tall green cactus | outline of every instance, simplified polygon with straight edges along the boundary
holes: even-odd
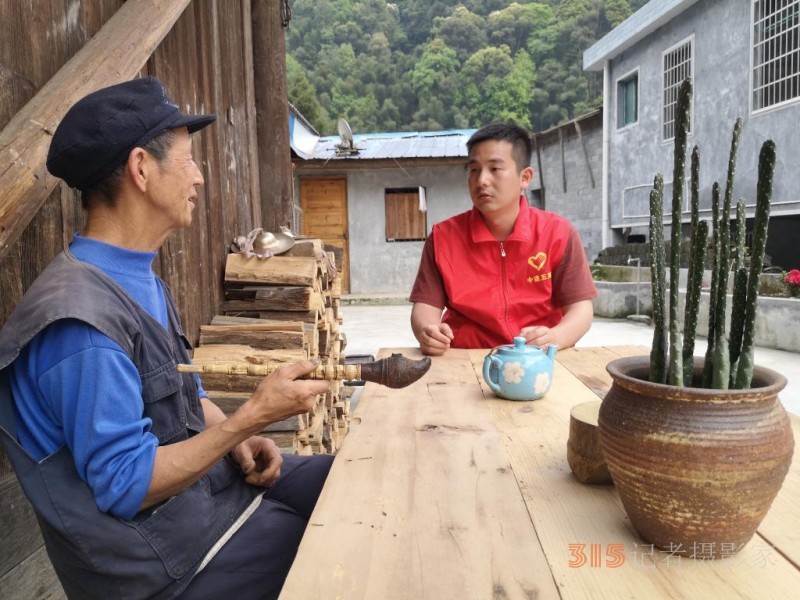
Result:
[[[746,247],[745,241],[746,233],[746,205],[744,199],[738,199],[736,211],[736,245],[735,262],[733,272],[736,273],[741,269],[745,267]]]
[[[709,331],[709,340],[713,337],[714,343],[712,378],[712,387],[719,389],[725,389],[729,388],[730,364],[730,356],[726,325],[728,279],[730,266],[730,216],[736,161],[742,128],[742,119],[738,118],[734,124],[728,165],[725,194],[721,211],[719,225],[719,252],[714,254],[719,258],[719,263],[714,266],[717,276],[716,299],[714,303],[715,317],[714,316],[715,327]]]
[[[751,383],[754,363],[754,348],[756,308],[759,280],[765,254],[773,179],[776,157],[776,151],[774,141],[768,140],[762,146],[759,159],[756,207],[753,235],[753,245],[745,305],[744,329],[741,348],[734,387],[738,389],[749,388]]]
[[[712,187],[712,238],[713,260],[711,274],[711,283],[709,297],[708,328],[707,345],[702,380],[703,387],[711,387],[713,372],[713,358],[715,354],[715,346],[717,339],[715,333],[717,326],[716,320],[718,313],[717,306],[719,281],[720,245],[720,201],[719,186],[716,181]]]
[[[666,306],[665,251],[663,228],[663,178],[661,174],[656,174],[654,181],[654,187],[650,194],[650,215],[649,232],[650,236],[649,257],[651,272],[654,333],[650,359],[650,381],[657,383],[667,383],[667,365]]]
[[[705,249],[708,236],[708,221],[699,221],[697,228],[692,232],[691,251],[690,261],[694,267],[690,267],[690,273],[687,278],[687,288],[684,325],[683,366],[683,386],[691,386],[694,366],[694,351],[704,268]]]
[[[729,344],[731,373],[730,372],[730,385],[734,386],[737,364],[740,353],[743,334],[747,283],[747,271],[745,265],[746,245],[745,241],[746,231],[746,205],[744,199],[740,199],[737,203],[736,218],[736,249],[734,265],[734,280],[732,302]]]
[[[736,254],[731,257],[731,239],[730,216],[736,160],[743,121],[737,118],[732,138],[724,199],[717,183],[712,186],[713,267],[710,298],[708,346],[701,385],[723,389],[730,387],[749,387],[752,377],[754,332],[759,273],[763,267],[775,157],[775,144],[771,141],[764,142],[760,154],[754,239],[749,277],[745,268],[745,205],[743,199],[737,203]],[[679,310],[678,282],[686,137],[688,129],[688,109],[692,91],[691,80],[687,79],[680,87],[677,108],[672,201],[670,275],[670,305],[666,305],[666,261],[663,231],[663,177],[657,173],[650,196],[650,257],[653,304],[654,334],[651,352],[650,381],[674,385],[692,385],[695,335],[709,224],[699,219],[699,150],[693,148],[691,171],[691,251],[683,327]],[[735,265],[731,316],[730,341],[726,332],[727,290],[731,262]]]
[[[734,387],[738,362],[741,351],[744,326],[747,286],[747,269],[743,266],[735,271],[734,278],[734,286],[732,300],[731,320],[729,344],[729,356],[730,372],[729,387]]]
[[[715,309],[715,328],[709,332],[709,338],[714,337],[714,347],[711,383],[711,387],[718,389],[727,389],[729,386],[730,360],[728,340],[726,330],[727,289],[730,250],[730,201],[727,194],[721,210],[719,230],[719,250],[718,254],[719,262],[714,267],[717,272],[717,297],[714,303]],[[718,185],[714,184],[716,189],[712,193],[719,195]]]
[[[688,77],[680,86],[676,110],[673,179],[671,234],[669,330],[670,358],[668,376],[669,384],[676,385],[683,385],[682,332],[679,287],[680,259],[680,248],[682,228],[682,212],[686,151],[689,121],[689,110],[692,92],[692,81]]]
[[[699,220],[699,148],[694,146],[691,158],[691,183],[690,187],[691,231],[690,262],[688,266],[684,321],[683,348],[682,352],[683,366],[683,385],[688,387],[692,384],[694,349],[704,266],[705,250],[708,233],[708,222]]]
[[[736,170],[736,158],[739,148],[739,139],[742,134],[742,120],[737,118],[733,128],[730,154],[728,158],[728,175],[725,187],[725,195],[720,208],[719,185],[715,182],[711,192],[714,221],[714,265],[712,274],[711,293],[708,321],[708,347],[703,375],[704,386],[727,390],[730,378],[730,353],[725,318],[728,301],[728,272],[730,268],[730,259],[731,237],[730,231],[731,219],[731,199],[733,195],[733,177]]]

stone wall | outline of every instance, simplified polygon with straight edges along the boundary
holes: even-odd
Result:
[[[757,306],[755,340],[756,346],[796,352],[800,352],[800,298],[790,298],[759,296]],[[637,313],[637,296],[638,298],[638,314],[652,315],[652,297],[649,282],[639,283],[637,295],[637,284],[628,282],[595,281],[599,296],[593,300],[595,316],[610,318],[624,318]],[[705,337],[708,332],[708,317],[709,295],[708,291],[702,291],[698,318],[697,335]],[[681,305],[685,300],[685,293],[681,290]],[[731,304],[730,294],[728,300],[728,308]],[[729,320],[730,308],[727,315]]]

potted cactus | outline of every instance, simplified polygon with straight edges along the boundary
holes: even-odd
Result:
[[[703,358],[693,355],[709,225],[699,219],[699,149],[694,147],[691,158],[691,258],[684,307],[680,303],[678,279],[681,220],[691,82],[688,78],[680,88],[676,120],[669,279],[667,287],[663,229],[663,176],[656,175],[650,203],[650,249],[654,326],[651,355],[614,360],[606,367],[614,382],[599,411],[600,437],[608,467],[631,522],[646,541],[671,552],[701,558],[729,556],[750,540],[777,494],[790,465],[794,444],[790,422],[777,396],[787,382],[779,373],[754,365],[753,351],[758,282],[764,259],[775,156],[774,142],[764,142],[760,153],[753,243],[749,273],[744,264],[744,201],[739,201],[736,213],[736,248],[731,252],[730,214],[734,172],[742,124],[738,119],[734,127],[724,196],[716,182],[712,188],[712,238],[713,260],[709,307],[708,349]],[[728,275],[732,263],[734,276],[730,318],[727,314]]]

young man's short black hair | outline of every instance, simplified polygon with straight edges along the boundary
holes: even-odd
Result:
[[[506,141],[512,143],[512,156],[519,171],[530,166],[530,160],[532,152],[532,143],[529,131],[513,122],[497,122],[483,126],[472,135],[467,142],[467,147],[469,154],[475,145],[487,141]]]

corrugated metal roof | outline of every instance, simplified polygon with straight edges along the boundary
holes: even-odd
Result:
[[[343,153],[337,148],[341,143],[340,136],[329,136],[320,138],[309,158],[323,160],[357,160],[442,157],[467,157],[466,142],[476,129],[452,130],[430,132],[407,132],[359,134],[353,136],[357,153],[349,154]]]
[[[602,70],[604,61],[612,59],[668,22],[685,10],[695,4],[699,0],[651,0],[635,13],[584,52],[583,69],[591,71]]]

